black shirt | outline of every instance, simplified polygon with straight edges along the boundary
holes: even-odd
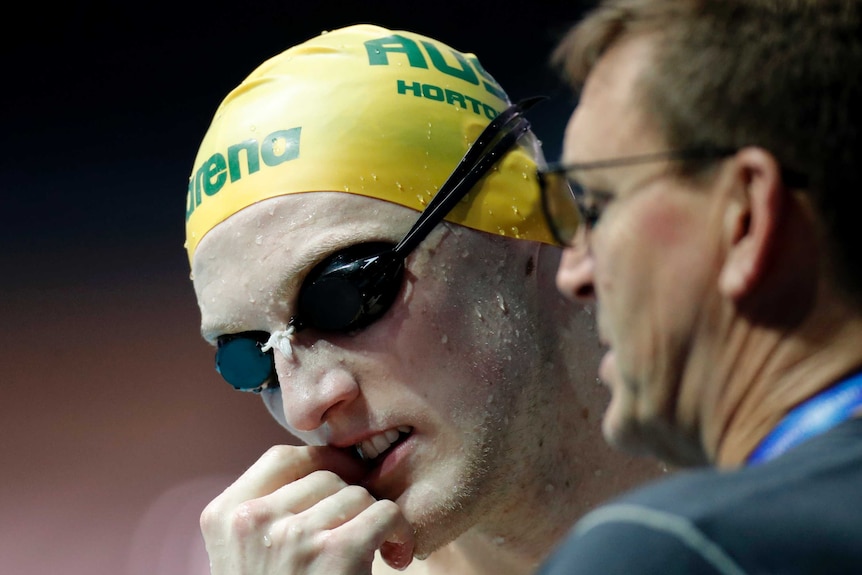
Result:
[[[635,490],[583,517],[539,571],[541,575],[585,574],[740,575],[862,574],[862,419],[851,419],[820,435],[810,439],[769,462],[732,471],[708,469],[681,472]]]

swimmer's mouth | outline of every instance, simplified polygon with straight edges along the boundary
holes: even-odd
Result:
[[[353,449],[360,459],[366,462],[372,462],[380,456],[402,441],[412,433],[413,429],[408,426],[401,426],[375,435],[354,445]]]

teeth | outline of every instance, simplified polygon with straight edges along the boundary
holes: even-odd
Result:
[[[381,435],[376,435],[371,438],[370,441],[378,453],[378,454],[384,451],[391,445],[391,441],[386,438],[385,434],[379,434]]]
[[[399,432],[393,429],[391,429],[384,432],[384,435],[387,441],[391,444],[397,440],[399,436]]]
[[[406,434],[411,432],[411,428],[407,426],[401,426],[396,429],[389,429],[382,433],[378,434],[355,445],[355,448],[360,457],[365,460],[370,460],[375,458],[385,451],[394,443],[398,440],[402,433]]]

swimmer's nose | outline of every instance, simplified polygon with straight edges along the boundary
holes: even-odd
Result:
[[[283,409],[286,422],[289,426],[299,431],[313,431],[322,425],[342,407],[347,406],[360,395],[360,386],[352,374],[341,366],[323,368],[291,365],[277,359],[276,365],[282,396]]]

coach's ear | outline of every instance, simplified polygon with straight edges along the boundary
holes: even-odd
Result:
[[[784,206],[784,198],[781,167],[772,154],[761,148],[750,147],[741,149],[731,160],[735,191],[724,217],[724,230],[727,253],[719,278],[719,288],[724,295],[735,300],[745,297],[762,281],[777,247]]]

